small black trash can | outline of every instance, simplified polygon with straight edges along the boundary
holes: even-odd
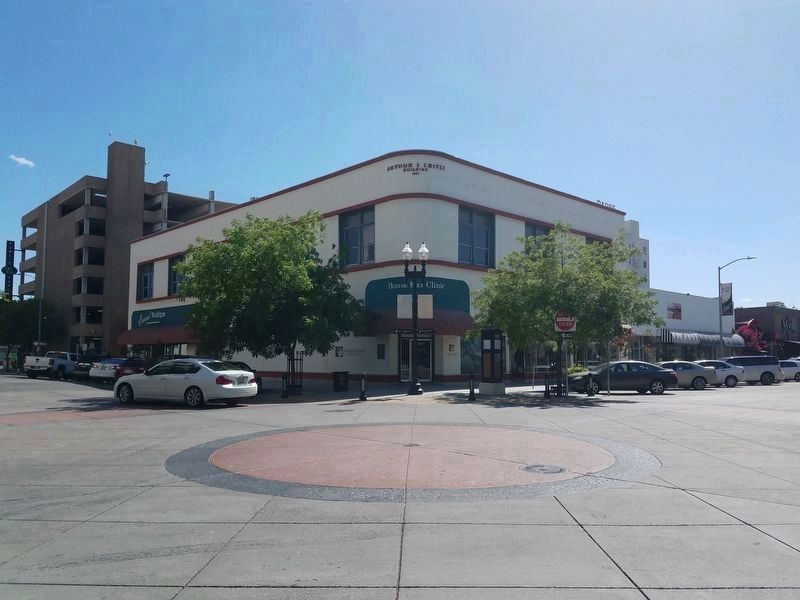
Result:
[[[340,371],[338,372],[333,372],[333,391],[348,391],[349,371]]]

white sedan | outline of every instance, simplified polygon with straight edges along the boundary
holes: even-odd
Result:
[[[124,376],[117,380],[114,386],[114,394],[121,403],[129,403],[139,399],[154,399],[183,400],[189,408],[202,408],[206,403],[221,402],[230,406],[234,405],[241,399],[256,396],[258,389],[253,373],[233,368],[230,364],[214,359],[183,358],[165,361],[154,366],[143,373]]]
[[[728,387],[735,387],[739,381],[743,379],[744,368],[721,360],[699,360],[695,363],[705,367],[711,367],[716,370],[718,383],[714,385],[720,386],[723,382]]]
[[[794,380],[800,382],[800,361],[792,359],[788,360],[780,360],[780,367],[784,374],[784,380],[787,381]]]

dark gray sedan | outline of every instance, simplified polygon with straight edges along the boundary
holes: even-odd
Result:
[[[589,388],[590,376],[593,393],[607,389],[610,384],[610,391],[634,391],[643,394],[649,391],[653,394],[662,394],[667,387],[677,387],[677,378],[674,371],[662,368],[654,364],[638,361],[613,361],[606,364],[601,365],[590,371],[575,373],[568,377],[570,389],[587,392]]]

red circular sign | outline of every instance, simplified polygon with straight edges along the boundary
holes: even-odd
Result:
[[[559,311],[555,314],[555,318],[554,320],[555,326],[558,331],[573,331],[576,326],[576,317],[564,311]]]

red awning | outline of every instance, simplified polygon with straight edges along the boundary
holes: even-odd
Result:
[[[166,344],[189,343],[195,343],[199,340],[186,326],[165,326],[163,327],[145,327],[140,329],[128,330],[124,332],[118,337],[117,344],[121,346],[130,345]]]
[[[470,314],[463,311],[451,309],[433,309],[433,319],[418,319],[418,329],[432,329],[436,335],[447,335],[464,336],[468,330],[472,328],[474,321]],[[400,329],[412,330],[412,319],[400,319],[396,317],[396,312],[392,310],[385,310],[381,311],[372,311],[369,327],[369,335],[391,334]]]

